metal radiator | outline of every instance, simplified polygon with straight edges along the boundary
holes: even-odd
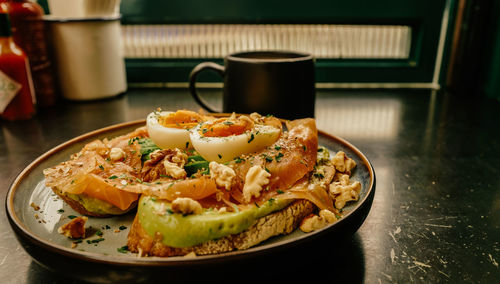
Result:
[[[236,25],[213,24],[209,25],[122,25],[124,52],[126,58],[221,58],[234,51],[263,50],[291,50],[312,53],[316,58],[349,59],[408,59],[410,52],[412,33],[411,27],[396,25],[327,25],[323,24],[313,25]]]

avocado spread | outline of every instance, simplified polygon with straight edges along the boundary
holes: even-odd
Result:
[[[148,235],[154,237],[157,232],[163,236],[162,243],[167,246],[180,248],[193,246],[205,242],[232,234],[236,234],[241,232],[253,225],[256,220],[271,213],[282,209],[292,202],[291,200],[278,200],[272,199],[259,206],[255,206],[249,209],[235,212],[227,212],[221,213],[216,210],[210,209],[204,209],[204,212],[200,214],[186,215],[171,212],[169,201],[162,200],[149,196],[142,196],[139,201],[138,211],[137,215],[141,225]]]
[[[120,215],[126,212],[117,207],[112,204],[102,200],[95,198],[89,196],[85,194],[77,194],[63,193],[63,194],[79,203],[88,211],[96,214],[107,215]]]

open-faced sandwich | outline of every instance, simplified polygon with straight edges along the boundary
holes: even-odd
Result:
[[[45,171],[46,184],[80,214],[100,217],[125,213],[137,204],[137,211],[128,238],[128,249],[143,256],[173,256],[194,253],[198,255],[219,253],[251,247],[276,235],[287,234],[299,227],[306,232],[320,228],[341,218],[341,210],[347,202],[358,200],[361,184],[349,178],[356,164],[341,151],[332,156],[327,149],[318,145],[318,135],[314,118],[285,121],[257,114],[215,117],[184,110],[175,112],[155,111],[148,116],[146,126],[128,134],[108,140],[97,140],[88,144],[68,161]]]

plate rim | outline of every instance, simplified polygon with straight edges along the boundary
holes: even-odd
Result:
[[[177,256],[175,257],[144,257],[122,256],[106,255],[93,252],[80,251],[51,242],[40,237],[33,233],[21,220],[15,213],[14,202],[15,194],[21,183],[39,164],[64,149],[74,144],[99,135],[118,130],[135,126],[139,127],[145,125],[145,119],[131,121],[112,125],[88,132],[68,140],[50,149],[38,157],[27,166],[19,173],[11,184],[7,193],[5,202],[6,214],[14,233],[19,234],[28,239],[33,244],[57,254],[63,255],[72,258],[102,264],[107,264],[123,266],[172,266],[194,264],[198,264],[207,262],[222,261],[235,257],[236,258],[249,256],[267,252],[273,249],[283,248],[286,245],[294,245],[323,234],[338,225],[347,222],[350,216],[366,203],[369,198],[373,198],[375,190],[376,178],[374,169],[368,158],[356,147],[346,140],[338,136],[330,134],[318,129],[318,137],[322,136],[326,138],[334,141],[348,148],[358,156],[366,167],[370,176],[370,180],[368,188],[363,198],[357,201],[353,209],[345,216],[336,222],[328,226],[292,239],[281,240],[270,244],[259,245],[243,250],[238,250],[217,254],[192,257]]]

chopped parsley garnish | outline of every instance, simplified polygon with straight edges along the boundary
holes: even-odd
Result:
[[[278,154],[275,158],[276,161],[279,162],[280,162],[282,157],[284,156],[283,153],[279,152],[281,153],[278,153]]]
[[[235,159],[235,163],[240,163],[246,160],[239,157],[236,157]]]
[[[220,154],[218,154],[219,159],[222,159],[222,155]]]
[[[273,160],[273,158],[268,156],[265,156],[265,160],[268,162],[272,162]]]
[[[275,148],[275,150],[280,150],[281,148],[281,146],[277,145],[273,148]]]
[[[314,173],[313,176],[319,178],[324,178],[324,175],[320,173]]]
[[[87,240],[87,243],[90,244],[96,244],[100,242],[106,240],[103,238],[99,238],[97,239],[91,240]]]
[[[119,177],[115,175],[111,175],[113,176],[108,177],[108,179],[116,179]]]
[[[103,232],[101,230],[97,230],[96,233],[96,235],[101,236],[103,235]]]
[[[60,213],[64,213],[64,209],[58,209],[57,212]]]
[[[277,190],[278,195],[279,194],[283,194],[285,192],[281,190]]]
[[[77,218],[77,216],[73,215],[69,215],[68,218],[71,219]]]
[[[101,170],[105,170],[104,169],[103,165],[99,165],[99,167]]]
[[[119,248],[117,248],[118,253],[119,252],[122,253],[127,253],[128,251],[128,246],[123,246]]]
[[[230,121],[224,121],[223,124],[228,125],[233,125],[234,123]]]
[[[123,230],[127,229],[127,227],[123,225],[119,227],[119,230]]]
[[[257,202],[254,202],[254,204],[255,204],[257,208],[261,208],[260,207]]]
[[[248,139],[248,143],[252,142],[254,139],[254,134],[252,133],[249,140]]]
[[[129,138],[128,145],[132,145],[135,141],[139,141],[140,138],[139,137],[135,137],[130,139]]]

